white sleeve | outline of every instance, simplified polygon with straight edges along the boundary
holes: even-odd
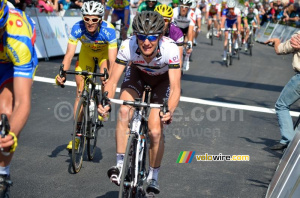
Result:
[[[130,43],[133,42],[133,37],[129,38],[122,42],[122,45],[121,45],[117,55],[116,63],[124,65],[126,65],[129,60],[130,62],[130,53],[131,55]]]
[[[178,7],[177,7],[173,9],[173,13],[172,22],[174,22],[174,18],[177,18],[178,14]]]
[[[238,17],[241,16],[241,12],[240,9],[236,8],[235,7],[235,12]]]
[[[174,69],[179,69],[180,67],[180,61],[179,56],[180,58],[179,50],[178,46],[174,43],[169,43],[168,48],[169,50],[170,48],[170,53],[168,53],[167,60],[165,60],[166,64],[170,65],[169,66],[169,68]]]
[[[191,26],[195,26],[196,19],[196,15],[194,11],[190,10],[188,15],[190,20],[189,26],[190,25]]]

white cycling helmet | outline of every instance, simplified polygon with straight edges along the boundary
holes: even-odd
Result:
[[[228,0],[227,3],[227,7],[229,8],[233,8],[237,5],[236,4],[235,0]]]
[[[187,5],[188,4],[193,5],[191,4],[195,1],[193,0],[180,0],[180,4]]]
[[[190,7],[191,9],[195,9],[197,5],[197,2],[194,0],[193,0],[192,5]]]
[[[83,4],[81,9],[82,15],[97,15],[101,17],[104,15],[104,7],[101,3],[94,1],[86,1],[88,2],[84,2],[84,4]]]
[[[212,0],[211,3],[211,5],[215,6],[217,4],[216,0]]]

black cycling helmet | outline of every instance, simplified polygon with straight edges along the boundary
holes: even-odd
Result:
[[[132,25],[133,31],[134,33],[145,34],[145,35],[152,34],[159,34],[163,33],[165,23],[163,18],[158,12],[150,11],[144,11],[140,13],[139,13],[134,17]]]

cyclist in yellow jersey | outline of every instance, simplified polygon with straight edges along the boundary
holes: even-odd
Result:
[[[86,70],[92,72],[93,72],[94,68],[94,62],[93,57],[97,57],[99,61],[100,71],[102,74],[105,68],[107,68],[110,74],[110,69],[115,61],[117,53],[117,47],[115,31],[113,25],[105,21],[101,21],[104,14],[104,8],[102,4],[94,1],[88,1],[83,4],[81,11],[84,19],[76,23],[72,28],[71,34],[69,38],[69,41],[66,54],[62,63],[64,66],[64,70],[69,70],[71,61],[74,56],[78,40],[81,40],[82,46],[79,55],[79,59],[76,64],[75,70],[78,71]],[[84,84],[82,76],[76,75],[75,78],[77,87],[76,98],[74,106],[74,111],[76,110],[80,95]],[[58,85],[64,84],[66,78],[58,75],[56,77],[56,81]],[[66,149],[72,149],[72,142],[71,140]],[[79,141],[75,145],[77,148]]]
[[[106,5],[104,20],[107,20],[108,16],[109,15],[111,10],[114,9],[111,16],[111,22],[115,27],[115,23],[120,19],[121,19],[121,23],[125,25],[124,26],[121,31],[122,39],[123,40],[125,40],[127,37],[127,31],[129,27],[130,23],[130,8],[129,10],[130,2],[129,4],[128,0],[109,0]]]
[[[35,70],[38,62],[34,46],[36,35],[34,22],[23,12],[19,10],[11,10],[8,8],[6,0],[0,0],[0,102],[0,114],[6,114],[8,118],[10,126],[10,131],[4,136],[0,136],[0,197],[9,197],[9,190],[11,183],[9,165],[13,156],[13,153],[17,146],[17,139],[28,118],[30,112],[31,98],[31,89]]]

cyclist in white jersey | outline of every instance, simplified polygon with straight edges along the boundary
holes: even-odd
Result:
[[[197,44],[197,41],[196,40],[198,36],[198,35],[201,31],[201,20],[202,16],[201,11],[198,7],[197,9],[197,1],[194,1],[192,4],[191,9],[195,12],[196,18],[196,23],[194,27],[194,30],[193,35],[194,33],[193,39],[194,37],[193,42],[194,46],[198,45]]]
[[[174,14],[173,15],[173,21],[182,31],[185,36],[185,42],[187,42],[189,47],[187,51],[186,58],[187,61],[184,60],[184,62],[183,66],[184,70],[188,70],[189,66],[189,58],[192,52],[193,40],[193,33],[196,20],[196,16],[193,10],[189,9],[192,4],[194,0],[180,0],[180,6],[176,8],[173,9]]]
[[[164,151],[163,124],[171,121],[173,113],[179,102],[180,94],[180,81],[181,73],[180,66],[179,51],[177,46],[172,39],[163,36],[164,27],[165,23],[163,18],[159,13],[151,11],[145,11],[136,15],[132,24],[134,35],[123,42],[119,50],[116,61],[113,68],[112,74],[104,89],[108,92],[108,98],[114,97],[118,82],[123,73],[124,68],[127,66],[126,73],[121,88],[120,100],[132,100],[142,97],[145,83],[152,88],[150,103],[163,103],[163,98],[169,98],[168,102],[169,112],[163,115],[159,108],[152,108],[149,117],[148,122],[150,141],[150,164],[149,173],[147,179],[148,185],[146,189],[147,193],[151,192],[158,194],[160,191],[157,181],[160,167]],[[112,182],[117,183],[117,178],[121,170],[128,137],[128,125],[132,112],[132,108],[121,104],[119,112],[116,130],[117,154],[117,165],[112,167],[108,171],[108,175]],[[100,104],[97,111],[105,117],[110,108],[108,105],[103,108]]]

